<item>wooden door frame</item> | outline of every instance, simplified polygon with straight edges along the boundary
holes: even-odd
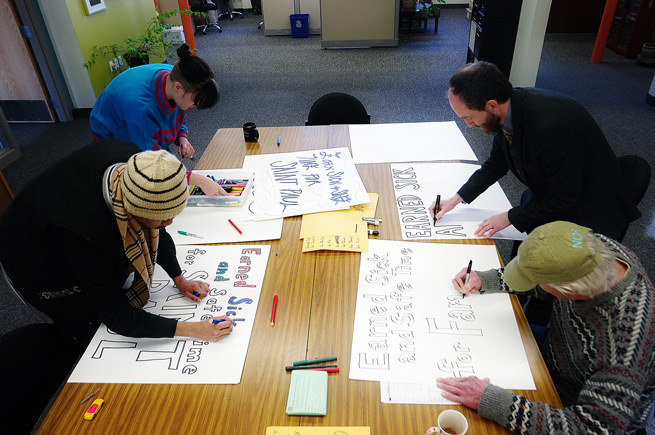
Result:
[[[26,40],[31,49],[31,53],[46,92],[50,107],[56,115],[58,121],[64,122],[73,120],[69,94],[60,74],[59,64],[57,60],[46,47],[51,46],[47,31],[42,26],[43,21],[39,9],[34,7],[34,1],[28,0],[10,0],[19,19],[19,26],[27,27],[31,36]]]

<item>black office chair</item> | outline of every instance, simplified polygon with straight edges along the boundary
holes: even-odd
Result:
[[[230,20],[231,21],[232,21],[234,16],[239,16],[243,19],[243,15],[242,13],[237,11],[233,11],[230,2],[230,0],[221,0],[221,13],[220,13],[218,18],[220,19],[225,16],[229,16]]]
[[[194,26],[194,35],[197,28],[202,28],[202,33],[206,35],[208,27],[213,27],[217,28],[219,32],[223,32],[221,28],[216,22],[210,22],[210,15],[209,15],[211,11],[218,11],[218,6],[214,3],[210,1],[206,0],[201,0],[199,2],[189,6],[193,12],[200,12],[205,14],[204,18],[204,24]]]
[[[642,157],[634,155],[627,155],[618,157],[619,164],[624,183],[631,199],[635,205],[638,205],[642,199],[649,185],[651,177],[651,168],[648,162]],[[627,226],[617,240],[621,242],[627,231]]]
[[[0,434],[29,434],[53,396],[66,379],[82,353],[80,349],[57,332],[55,326],[51,324],[37,323],[17,328],[0,337],[0,382],[3,388],[3,393],[0,397]]]
[[[370,124],[370,116],[361,102],[355,97],[345,93],[333,92],[324,95],[315,101],[310,109],[305,125],[309,126],[318,125],[343,124]]]

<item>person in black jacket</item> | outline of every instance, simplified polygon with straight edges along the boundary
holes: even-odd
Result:
[[[596,232],[617,239],[630,222],[638,218],[640,213],[629,197],[625,188],[616,156],[596,122],[583,106],[566,96],[552,91],[533,88],[512,88],[511,84],[496,66],[487,62],[478,62],[461,67],[451,78],[448,98],[452,109],[469,127],[476,126],[494,137],[490,156],[459,190],[456,195],[440,201],[440,206],[436,213],[437,220],[462,202],[470,203],[510,170],[527,188],[519,205],[482,221],[474,234],[479,237],[490,237],[511,224],[521,232],[529,232],[540,225],[557,220],[569,221],[591,228]],[[436,203],[429,208],[433,216]]]
[[[197,302],[208,294],[209,287],[207,283],[185,279],[177,260],[172,239],[165,229],[185,207],[187,196],[187,179],[185,167],[171,154],[163,150],[142,152],[136,144],[108,138],[94,143],[58,161],[37,177],[20,192],[0,220],[0,261],[19,296],[51,319],[60,334],[85,348],[101,322],[114,332],[131,337],[194,337],[214,342],[232,332],[232,322],[181,322],[149,313],[141,309],[147,302],[155,265],[159,264],[173,280],[182,295]]]

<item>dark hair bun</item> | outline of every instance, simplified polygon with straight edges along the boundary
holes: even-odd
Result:
[[[176,49],[178,56],[182,59],[189,58],[192,54],[189,46],[185,43]]]

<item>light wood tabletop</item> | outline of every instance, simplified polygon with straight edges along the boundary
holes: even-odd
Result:
[[[381,403],[379,382],[348,380],[359,271],[360,254],[334,251],[303,252],[300,237],[301,217],[284,218],[281,240],[258,242],[272,246],[241,381],[238,385],[85,384],[67,383],[39,429],[41,434],[136,434],[211,434],[264,435],[268,426],[370,426],[372,435],[421,435],[436,422],[439,412],[449,408],[460,410],[470,422],[469,434],[500,434],[509,432],[466,407],[457,405],[410,405]],[[245,155],[276,153],[349,146],[348,126],[314,126],[310,127],[259,127],[260,137],[258,143],[244,143],[242,129],[219,129],[195,169],[240,168]],[[325,417],[288,416],[285,411],[291,376],[283,368],[295,361],[322,357],[337,354],[340,373],[330,373],[328,380],[328,411]],[[389,168],[389,164],[365,164],[356,166],[368,191],[380,194],[376,217],[383,219],[377,238],[388,240],[402,240]],[[561,408],[561,403],[517,299],[512,296],[514,310],[537,389],[533,391],[515,391],[530,400],[541,401]],[[82,416],[91,401],[81,405],[79,401],[100,386],[100,392],[93,398],[102,397],[105,401],[104,407],[93,421],[85,421]],[[268,325],[274,294],[280,295],[275,326]],[[493,244],[485,239],[449,242]],[[216,370],[221,370],[221,361],[216,361]],[[281,135],[281,146],[277,146],[277,135]]]

